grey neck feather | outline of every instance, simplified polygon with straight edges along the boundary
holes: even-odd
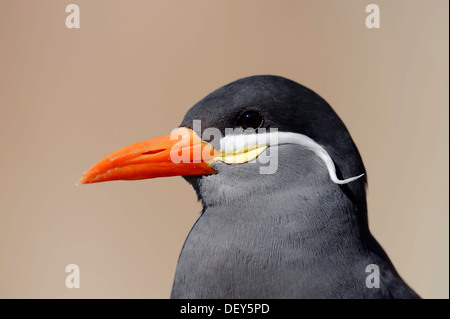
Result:
[[[204,204],[204,211],[187,238],[180,257],[171,297],[224,298],[270,298],[274,296],[295,297],[310,296],[325,297],[328,292],[336,290],[338,285],[347,285],[357,276],[356,282],[364,283],[366,257],[370,255],[361,239],[369,230],[361,228],[355,207],[339,186],[330,180],[326,166],[311,150],[279,145],[279,169],[275,175],[257,175],[258,165],[228,165],[221,163],[214,164],[218,174],[203,177],[199,180],[186,179],[194,184]],[[335,289],[328,290],[324,287],[317,287],[317,278],[328,272],[332,273],[328,285],[336,285]]]

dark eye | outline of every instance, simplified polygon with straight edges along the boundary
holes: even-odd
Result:
[[[244,129],[251,129],[249,128],[255,129],[260,128],[263,123],[264,120],[262,116],[259,112],[250,110],[244,112],[239,115],[237,122],[238,125]]]

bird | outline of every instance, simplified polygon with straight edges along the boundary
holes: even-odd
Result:
[[[420,298],[400,276],[386,253],[371,233],[368,221],[366,196],[367,176],[361,156],[346,126],[330,105],[314,91],[292,80],[277,75],[255,75],[236,80],[210,93],[187,111],[180,125],[168,135],[133,144],[108,155],[81,176],[80,184],[86,184],[116,180],[135,180],[159,177],[182,176],[194,189],[203,209],[186,238],[179,257],[170,298],[200,298],[229,299],[252,298],[285,299],[399,299]]]

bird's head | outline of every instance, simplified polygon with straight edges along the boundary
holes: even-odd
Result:
[[[82,176],[80,183],[84,184],[115,180],[132,180],[171,176],[184,176],[194,187],[201,198],[213,201],[224,196],[239,198],[263,188],[267,190],[281,183],[290,184],[309,184],[326,177],[330,183],[341,185],[347,195],[357,199],[365,196],[365,169],[358,151],[342,121],[325,100],[309,89],[286,78],[275,76],[252,76],[235,81],[211,93],[191,108],[185,116],[180,126],[169,135],[130,145],[109,155],[96,164]]]

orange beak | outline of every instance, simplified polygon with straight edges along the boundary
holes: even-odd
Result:
[[[221,152],[216,150],[208,143],[204,141],[193,131],[187,128],[182,127],[175,130],[169,135],[164,136],[133,144],[118,150],[105,157],[83,174],[79,183],[84,184],[116,180],[136,180],[160,177],[191,175],[204,175],[215,174],[216,172],[210,165],[213,159],[221,156]]]

